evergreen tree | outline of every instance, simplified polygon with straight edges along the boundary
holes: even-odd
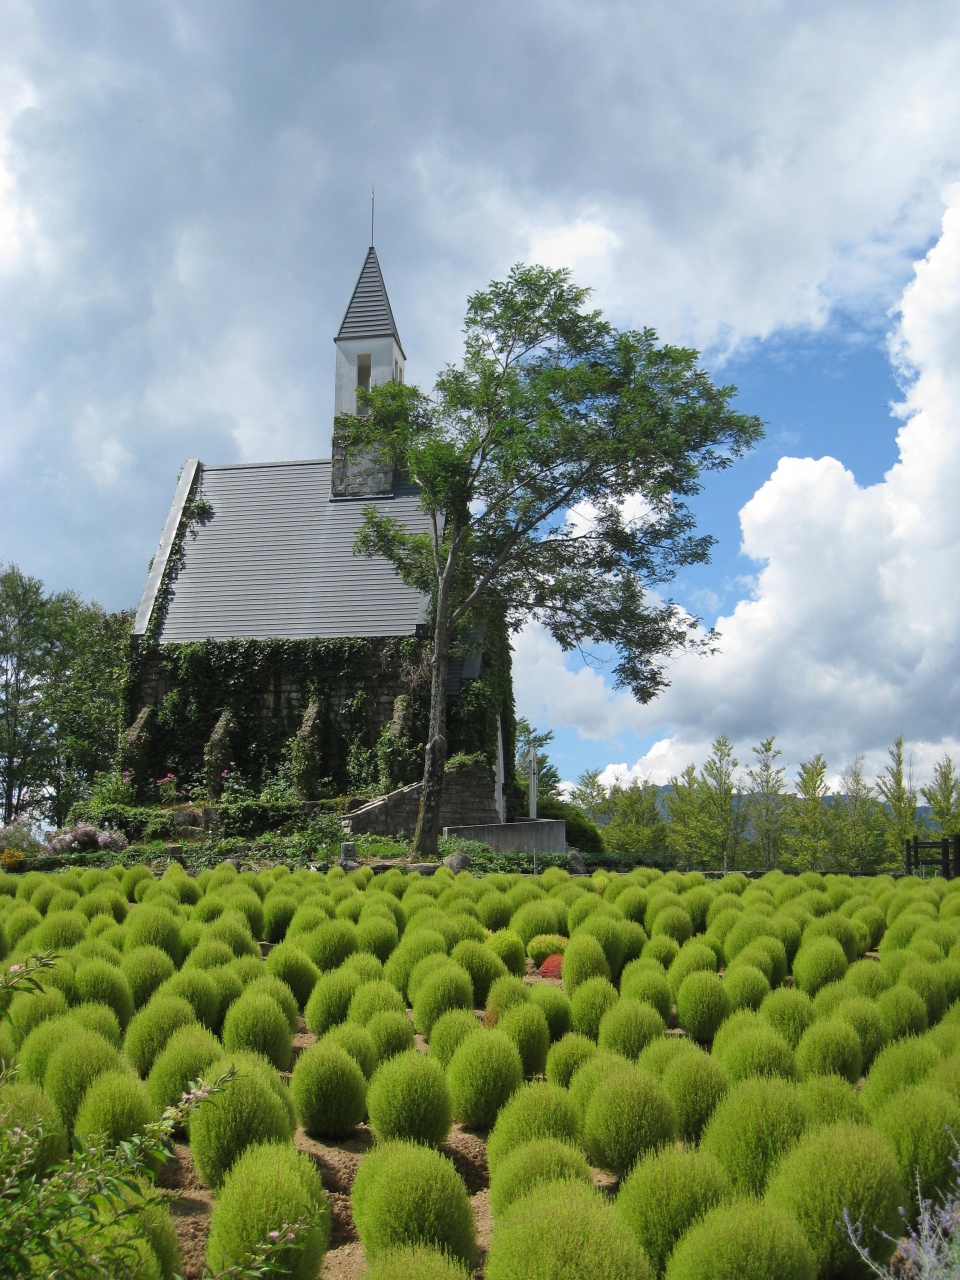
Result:
[[[925,801],[931,807],[931,820],[935,828],[943,835],[951,835],[960,831],[960,780],[951,757],[945,754],[935,766],[932,786],[922,789],[921,793]]]

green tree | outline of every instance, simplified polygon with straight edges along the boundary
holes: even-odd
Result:
[[[749,786],[745,799],[751,837],[766,870],[778,867],[789,826],[789,804],[786,792],[786,771],[776,763],[783,753],[774,746],[775,738],[771,736],[752,749],[756,763],[745,771]]]
[[[940,833],[948,836],[960,832],[960,780],[951,757],[947,754],[935,765],[932,785],[922,789],[921,793],[926,803],[931,808],[931,821]]]
[[[608,788],[599,781],[601,770],[593,769],[582,773],[570,793],[570,801],[583,810],[594,823],[602,826],[610,821],[612,810]]]
[[[633,854],[644,859],[661,858],[667,847],[667,824],[661,812],[658,787],[648,779],[632,779],[627,785],[617,781],[609,790],[609,820],[603,831],[604,842],[611,851]]]
[[[713,742],[710,755],[704,765],[697,780],[700,789],[706,847],[705,852],[713,865],[720,864],[725,872],[734,869],[744,840],[747,818],[747,807],[744,803],[742,782],[736,772],[739,761],[734,757],[732,744],[725,734],[720,734]]]
[[[792,806],[793,818],[790,845],[791,862],[800,870],[823,870],[826,866],[830,849],[830,840],[827,824],[827,803],[828,789],[826,781],[827,763],[819,752],[810,760],[800,763]]]
[[[0,783],[2,787],[2,813],[4,825],[10,823],[28,810],[47,779],[53,752],[51,728],[44,704],[44,678],[50,667],[54,643],[50,602],[44,597],[42,581],[24,575],[14,564],[0,571]]]
[[[903,856],[905,841],[914,835],[918,828],[918,799],[913,773],[912,759],[904,762],[904,740],[901,734],[888,751],[889,763],[881,772],[876,781],[876,789],[886,806],[883,810],[886,851],[890,862],[899,863]]]
[[[840,790],[834,794],[827,816],[831,869],[843,873],[874,874],[883,867],[889,858],[886,836],[887,822],[876,789],[868,783],[864,774],[862,757],[857,757],[842,773]]]
[[[707,839],[702,787],[697,776],[696,766],[690,763],[681,774],[670,779],[665,801],[669,819],[668,846],[679,866],[690,870],[703,856]]]
[[[533,620],[543,624],[566,652],[594,643],[616,650],[615,682],[646,702],[666,684],[665,657],[692,640],[693,619],[651,590],[674,577],[679,567],[707,560],[712,539],[697,535],[688,499],[699,491],[702,472],[726,468],[762,436],[760,420],[732,411],[733,387],[715,387],[694,351],[660,344],[653,330],[618,331],[586,306],[589,292],[573,285],[566,271],[516,265],[507,278],[468,299],[463,359],[440,374],[432,398],[394,381],[360,394],[360,416],[338,418],[334,428],[349,452],[375,450],[418,484],[431,531],[420,536],[370,507],[356,545],[357,553],[383,556],[394,564],[403,580],[429,594],[433,602],[430,714],[424,764],[424,785],[413,850],[420,856],[436,852],[446,747],[448,664],[457,630],[497,616],[514,630]]]
[[[515,769],[518,785],[525,791],[528,785],[528,764],[531,747],[536,753],[538,772],[538,793],[558,798],[561,779],[559,771],[550,761],[544,749],[554,740],[554,731],[538,732],[525,718],[521,717],[516,720],[516,744]]]

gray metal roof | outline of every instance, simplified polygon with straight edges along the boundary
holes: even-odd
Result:
[[[184,564],[173,584],[160,639],[163,643],[218,639],[379,637],[411,635],[427,617],[427,597],[403,584],[388,561],[354,556],[352,547],[366,507],[375,505],[420,533],[429,527],[414,486],[398,482],[393,496],[330,501],[331,464],[329,460],[204,468],[201,491],[213,514],[188,530],[184,542]]]
[[[402,347],[375,249],[372,245],[369,250],[336,339],[360,339],[378,337],[394,337],[402,352]]]

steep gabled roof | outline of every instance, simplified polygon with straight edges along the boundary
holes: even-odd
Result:
[[[371,245],[336,339],[360,339],[392,336],[403,351],[375,248]]]

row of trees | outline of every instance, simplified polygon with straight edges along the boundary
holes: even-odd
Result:
[[[861,757],[845,768],[834,791],[827,784],[828,764],[821,754],[801,763],[792,783],[780,762],[782,755],[771,736],[752,749],[752,761],[742,770],[728,738],[722,734],[714,740],[710,756],[699,770],[692,763],[662,789],[647,780],[620,781],[608,788],[601,783],[597,769],[583,774],[569,797],[601,827],[607,849],[653,859],[668,857],[682,868],[769,868],[870,873],[902,865],[904,841],[916,834],[924,838],[960,831],[960,777],[951,758],[945,755],[936,765],[931,785],[918,788],[900,736],[889,750],[887,765],[873,781],[867,778]]]
[[[73,802],[89,794],[97,771],[113,768],[122,720],[126,647],[133,619],[126,613],[108,613],[96,604],[87,604],[74,592],[46,593],[41,580],[24,575],[15,565],[0,566],[0,813],[4,826],[28,814],[61,826]]]

